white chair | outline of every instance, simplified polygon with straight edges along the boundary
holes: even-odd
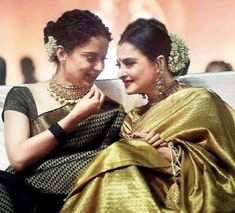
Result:
[[[202,73],[192,74],[180,77],[179,81],[190,85],[194,87],[204,87],[212,90],[213,91],[232,107],[235,109],[235,71],[227,71],[227,72],[207,73]]]

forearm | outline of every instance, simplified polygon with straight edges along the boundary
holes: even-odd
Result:
[[[6,131],[6,146],[9,160],[11,165],[16,171],[20,171],[26,168],[31,166],[46,156],[55,149],[56,146],[60,143],[54,136],[50,130],[46,130],[32,137],[29,137],[29,131],[26,135],[22,134],[21,138],[17,139],[13,138],[12,132],[12,128],[8,128],[10,132]],[[67,116],[58,122],[58,123],[64,130],[67,135],[73,130],[75,125],[80,121],[79,117],[75,117],[71,115],[67,115]],[[20,128],[17,132],[21,132]],[[25,128],[28,129],[28,127]]]
[[[41,133],[26,140],[19,142],[18,144],[13,147],[7,147],[7,152],[10,163],[13,168],[17,171],[21,171],[33,165],[40,160],[49,154],[58,144],[59,143],[55,138],[50,132],[49,130],[45,130],[45,131]]]

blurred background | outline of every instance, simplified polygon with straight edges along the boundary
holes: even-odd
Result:
[[[213,60],[224,60],[235,66],[235,0],[150,0],[39,0],[0,0],[0,56],[5,62],[7,73],[6,84],[14,85],[23,83],[27,83],[24,76],[28,74],[32,82],[49,79],[55,71],[55,65],[48,62],[46,53],[43,46],[43,29],[48,21],[55,20],[65,11],[77,8],[82,9],[88,9],[96,13],[109,26],[114,38],[110,45],[105,71],[98,77],[101,79],[109,79],[117,77],[116,58],[116,44],[121,32],[122,32],[128,23],[140,17],[148,18],[154,17],[165,23],[169,30],[180,35],[188,45],[190,50],[191,65],[189,69],[189,73],[193,73],[204,72],[207,64]]]

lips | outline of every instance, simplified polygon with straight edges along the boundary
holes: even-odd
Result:
[[[95,81],[98,76],[96,75],[88,74],[86,75],[89,80],[91,81]]]
[[[133,81],[131,80],[123,80],[123,82],[126,88],[130,86],[131,85]]]

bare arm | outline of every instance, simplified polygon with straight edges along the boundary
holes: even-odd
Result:
[[[12,110],[8,110],[4,112],[5,123],[4,127],[6,148],[8,157],[11,165],[16,171],[20,171],[32,165],[50,153],[58,144],[58,142],[50,131],[46,130],[36,136],[30,137],[30,122],[27,116],[22,113]],[[71,112],[64,118],[57,123],[68,133],[72,131],[75,125],[85,119],[99,110],[103,102],[104,98],[103,94],[98,88],[94,87],[84,98],[80,100]]]

